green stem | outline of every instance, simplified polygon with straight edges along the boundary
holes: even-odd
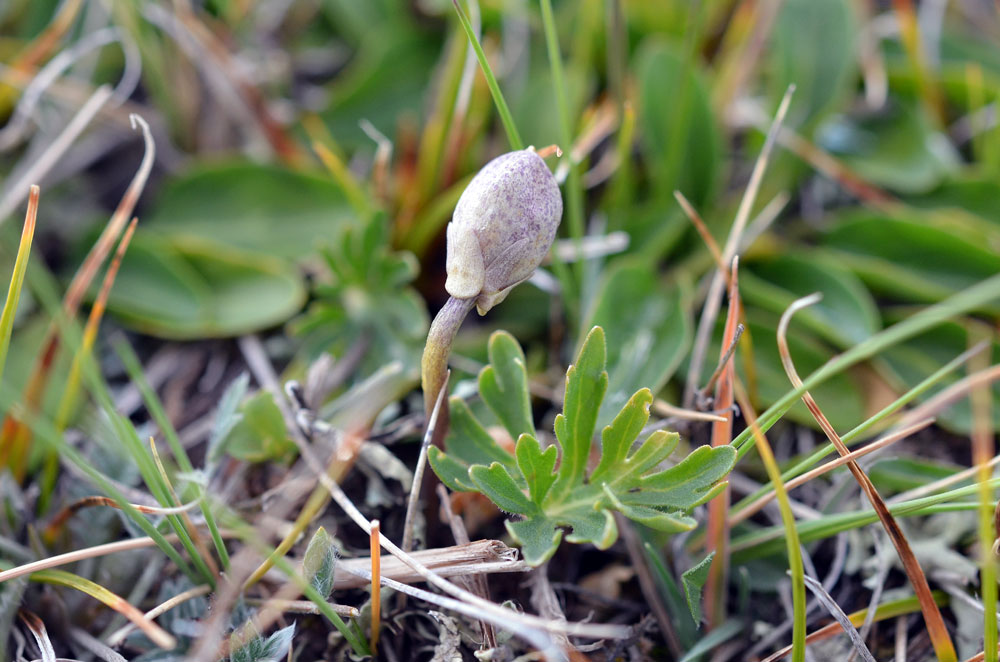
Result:
[[[474,50],[490,91],[507,134],[512,150],[523,150],[523,143],[515,125],[512,115],[501,91],[484,52],[469,19],[458,0],[452,0],[459,18]]]
[[[421,363],[421,378],[425,404],[425,411],[428,423],[440,391],[444,386],[447,375],[447,365],[453,341],[463,321],[475,303],[475,298],[463,299],[450,297],[435,317],[429,330]],[[439,417],[447,415],[446,405],[443,405]],[[447,425],[438,425],[439,429],[444,430]]]

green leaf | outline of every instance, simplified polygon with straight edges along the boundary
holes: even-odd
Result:
[[[527,515],[539,512],[538,507],[530,500],[524,494],[505,467],[499,463],[494,462],[488,467],[481,465],[473,465],[469,470],[469,475],[480,491],[489,498],[500,508],[506,512]]]
[[[682,582],[690,613],[695,623],[700,625],[703,619],[703,615],[701,603],[702,589],[708,578],[711,565],[715,555],[714,550],[704,559],[686,571],[682,575]]]
[[[455,459],[452,455],[446,454],[433,445],[428,448],[428,462],[440,480],[450,489],[454,491],[477,491],[476,486],[469,477],[469,465]]]
[[[529,434],[524,434],[518,439],[515,450],[519,470],[524,477],[527,483],[531,500],[540,506],[557,476],[553,471],[556,463],[557,453],[555,446],[549,446],[543,453],[537,440]]]
[[[720,171],[722,145],[702,77],[692,68],[685,69],[684,57],[671,45],[658,37],[649,37],[642,42],[635,57],[635,68],[639,91],[639,123],[643,145],[655,175],[656,189],[666,197],[674,190],[680,190],[698,209],[710,201],[717,187]],[[680,138],[681,144],[673,143]]]
[[[246,394],[249,383],[249,374],[245,372],[231,382],[223,393],[215,414],[212,431],[209,439],[207,456],[208,462],[213,463],[218,460],[221,453],[221,444],[229,435],[232,429],[243,418],[238,409],[240,404]]]
[[[333,539],[321,525],[317,530],[307,547],[303,560],[303,574],[305,578],[317,591],[323,598],[327,598],[333,590],[336,565],[339,555]]]
[[[648,388],[636,392],[615,418],[610,425],[604,428],[601,435],[602,441],[602,452],[600,462],[590,476],[590,481],[601,482],[609,474],[611,469],[623,463],[630,449],[631,442],[637,438],[649,419],[649,408],[654,398]]]
[[[740,281],[741,294],[747,304],[761,307],[778,314],[783,313],[794,300],[818,291],[823,297],[820,302],[797,313],[794,320],[804,325],[821,337],[842,349],[846,349],[869,338],[882,328],[877,307],[870,293],[859,279],[830,256],[819,251],[811,251],[793,254],[789,253],[741,264]]]
[[[806,124],[852,91],[857,65],[854,42],[858,29],[848,0],[784,0],[777,18],[771,42],[771,97],[777,102],[784,94],[790,83],[797,86],[789,111],[788,121],[792,126]]]
[[[659,392],[681,363],[691,342],[692,324],[679,287],[664,285],[646,261],[632,258],[617,262],[605,272],[589,318],[590,325],[603,327],[607,335],[609,384],[608,392],[601,409],[599,421],[603,424],[609,421],[635,391],[645,386],[655,393]]]
[[[918,302],[932,302],[940,300],[1000,272],[1000,255],[954,228],[946,230],[935,227],[917,214],[910,218],[892,217],[866,212],[843,214],[823,240],[825,246],[836,251],[837,259],[859,276],[875,291]]]
[[[734,447],[700,448],[674,466],[658,472],[658,468],[676,448],[679,435],[661,430],[653,432],[635,451],[631,451],[647,422],[653,396],[648,388],[637,391],[602,433],[602,454],[595,470],[587,477],[591,442],[601,401],[607,389],[608,377],[604,370],[606,353],[603,330],[595,326],[584,342],[574,365],[568,370],[563,412],[556,417],[555,429],[562,460],[556,472],[557,449],[554,445],[543,450],[534,434],[522,434],[516,443],[514,464],[460,400],[452,399],[458,424],[448,442],[448,455],[433,448],[429,451],[430,464],[442,481],[458,490],[468,489],[464,471],[477,489],[505,511],[522,517],[505,523],[513,539],[521,545],[526,562],[535,566],[549,560],[563,538],[561,527],[570,527],[565,539],[575,543],[591,543],[604,550],[617,540],[616,510],[634,521],[662,531],[674,533],[694,528],[696,521],[684,513],[711,498],[725,487],[721,480],[736,461]],[[511,338],[505,352],[491,352],[491,359],[515,365],[517,379],[523,378],[522,364],[509,358],[522,356]],[[500,369],[494,365],[488,373],[494,381]],[[491,457],[501,458],[486,465]]]
[[[936,132],[921,108],[914,108],[898,102],[887,110],[858,117],[834,117],[817,129],[816,140],[819,145],[843,161],[845,165],[863,179],[880,186],[904,193],[918,193],[930,190],[958,168],[961,160],[946,137]]]
[[[168,183],[153,205],[151,215],[143,220],[142,227],[172,236],[184,235],[215,242],[233,248],[300,261],[316,255],[325,237],[331,237],[335,229],[351,217],[353,213],[340,188],[329,179],[273,166],[248,163],[232,163],[198,168]]]
[[[230,658],[231,662],[282,662],[286,657],[294,635],[295,623],[276,632],[266,639],[255,633],[250,637],[249,641],[241,642],[235,635],[231,638],[232,652]]]
[[[561,447],[562,453],[557,490],[565,491],[583,478],[589,456],[592,438],[601,402],[607,388],[608,376],[604,369],[606,352],[604,333],[601,327],[594,327],[588,335],[580,351],[576,363],[567,370],[564,412],[555,418],[555,432]]]
[[[564,533],[545,517],[535,517],[517,521],[508,520],[505,524],[508,531],[516,542],[521,545],[522,556],[528,565],[536,567],[550,559],[557,549]]]
[[[231,429],[221,446],[222,450],[236,458],[250,462],[262,462],[288,458],[295,450],[295,444],[289,439],[282,414],[270,392],[259,391],[248,399],[240,408],[241,418]]]
[[[483,400],[498,417],[513,439],[517,439],[524,434],[534,434],[524,354],[513,336],[503,331],[496,331],[489,337],[488,350],[490,362],[479,374],[479,391]]]
[[[473,415],[465,401],[458,397],[451,397],[449,401],[450,411],[450,432],[445,445],[449,453],[469,464],[487,464],[498,461],[509,469],[515,469],[515,460],[511,453],[502,448],[488,431]],[[461,443],[455,443],[459,438]]]
[[[108,302],[108,310],[133,327],[147,334],[174,339],[185,339],[235,336],[262,330],[284,322],[300,309],[306,296],[302,277],[290,263],[270,255],[248,252],[207,240],[184,236],[164,237],[140,230],[136,234],[123,260]]]

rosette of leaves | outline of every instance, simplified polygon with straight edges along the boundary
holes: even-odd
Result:
[[[451,398],[451,429],[444,452],[432,446],[427,459],[440,479],[453,490],[480,492],[513,517],[505,522],[509,534],[520,544],[526,562],[536,567],[551,557],[563,538],[563,526],[570,530],[565,539],[577,543],[589,542],[604,550],[617,540],[616,510],[635,522],[666,532],[690,531],[697,522],[686,513],[719,493],[726,483],[721,482],[733,465],[737,453],[731,446],[700,447],[669,468],[661,467],[677,447],[678,434],[657,429],[633,448],[647,423],[653,395],[646,387],[636,392],[601,433],[600,457],[592,469],[590,459],[597,418],[608,384],[605,337],[601,327],[592,328],[574,364],[567,371],[564,408],[554,421],[556,443],[545,448],[539,443],[532,419],[524,354],[515,339],[506,332],[495,332],[489,340],[489,363],[478,376],[481,398],[516,443],[512,452],[502,447],[460,398]]]
[[[340,356],[359,341],[367,347],[361,372],[368,374],[393,361],[402,361],[407,367],[415,367],[418,363],[428,326],[428,315],[419,294],[409,285],[417,275],[418,265],[412,253],[391,251],[384,214],[379,213],[359,224],[345,223],[337,229],[336,235],[322,253],[330,273],[330,280],[316,285],[314,291],[316,299],[304,316],[297,322],[295,330],[304,336],[305,350],[311,357],[325,351]]]

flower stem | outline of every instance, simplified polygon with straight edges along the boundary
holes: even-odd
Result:
[[[421,365],[422,383],[427,421],[429,421],[440,390],[444,385],[447,373],[447,365],[453,341],[463,321],[475,303],[475,297],[466,299],[450,297],[434,318],[428,334]],[[439,413],[438,424],[432,442],[438,446],[447,429],[448,415],[447,398],[445,398]]]

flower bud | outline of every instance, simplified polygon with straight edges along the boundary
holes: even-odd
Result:
[[[488,163],[472,180],[459,199],[447,231],[446,291],[457,299],[475,299],[480,316],[503,300],[512,287],[530,277],[548,252],[559,224],[562,212],[562,198],[557,184],[545,161],[531,148],[500,155]]]

